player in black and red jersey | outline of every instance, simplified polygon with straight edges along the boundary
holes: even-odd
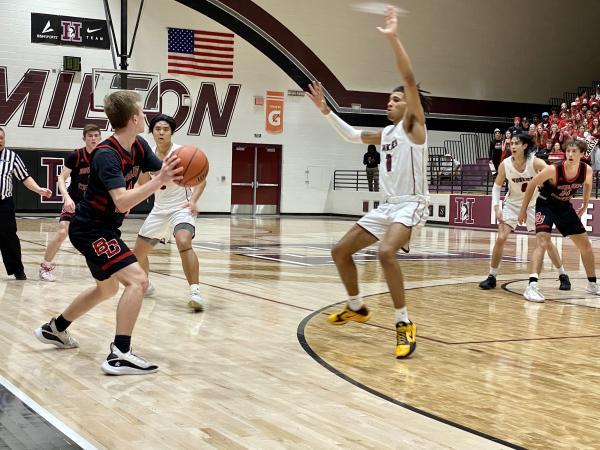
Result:
[[[565,160],[553,165],[548,166],[534,177],[528,186],[525,194],[519,215],[519,223],[525,223],[527,207],[537,187],[541,185],[540,194],[536,203],[536,247],[533,252],[531,266],[529,284],[523,295],[528,301],[541,302],[545,300],[538,287],[538,277],[542,267],[543,256],[550,243],[551,232],[553,224],[564,237],[570,237],[579,250],[588,280],[586,291],[596,295],[600,295],[600,286],[597,282],[594,257],[590,240],[580,218],[587,208],[592,188],[592,168],[581,160],[587,148],[584,142],[577,140],[570,140],[565,145]],[[570,200],[583,186],[583,204],[576,212]]]
[[[85,146],[74,151],[67,156],[64,166],[58,178],[58,187],[64,201],[59,221],[59,228],[48,244],[43,260],[40,265],[39,274],[40,281],[54,282],[56,278],[52,272],[55,266],[52,262],[62,243],[68,235],[69,224],[75,212],[75,207],[83,198],[88,183],[90,167],[89,162],[91,153],[101,140],[101,132],[99,126],[92,124],[87,124],[83,130],[83,138]],[[66,182],[70,177],[70,184],[67,189]]]
[[[137,135],[144,131],[145,118],[139,94],[129,91],[118,91],[105,98],[104,111],[116,133],[97,146],[91,156],[89,183],[83,200],[79,203],[69,228],[69,237],[73,245],[85,256],[88,267],[96,281],[96,285],[79,294],[60,316],[52,319],[35,330],[36,337],[42,342],[55,345],[60,348],[73,348],[79,345],[67,329],[70,324],[98,304],[116,295],[120,283],[125,286],[117,308],[116,333],[109,355],[102,365],[102,370],[106,373],[115,375],[152,373],[158,370],[157,366],[132,353],[130,344],[132,332],[141,307],[144,293],[148,285],[148,278],[132,252],[121,239],[120,227],[127,212],[170,181],[177,181],[181,179],[178,156],[171,155],[162,162],[155,156],[145,140]],[[159,171],[156,177],[143,185],[134,188],[140,172]]]

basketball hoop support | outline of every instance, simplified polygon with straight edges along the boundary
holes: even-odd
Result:
[[[128,0],[121,0],[121,48],[118,47],[108,0],[104,0],[104,6],[105,12],[112,37],[111,46],[111,50],[113,53],[113,63],[115,70],[116,68],[115,51],[120,60],[120,70],[127,70],[128,66],[128,59],[131,57],[143,8],[144,0],[141,0],[130,48],[128,53],[127,30],[128,15],[127,14]],[[123,81],[125,83],[125,77]]]

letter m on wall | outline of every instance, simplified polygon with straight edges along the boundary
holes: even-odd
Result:
[[[0,66],[0,126],[7,125],[18,110],[22,108],[20,120],[18,125],[21,127],[34,127],[42,96],[47,79],[49,71],[45,70],[29,69],[27,71],[9,93],[7,77],[7,70],[6,66]]]

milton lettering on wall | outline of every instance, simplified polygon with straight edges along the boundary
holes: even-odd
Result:
[[[101,49],[109,49],[110,47],[108,28],[106,20],[92,19],[86,18],[35,13],[31,13],[31,42],[82,47],[89,47]]]

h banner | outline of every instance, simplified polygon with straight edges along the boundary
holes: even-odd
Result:
[[[267,91],[266,102],[266,123],[265,127],[267,132],[271,134],[283,133],[283,120],[284,98],[284,92]]]

